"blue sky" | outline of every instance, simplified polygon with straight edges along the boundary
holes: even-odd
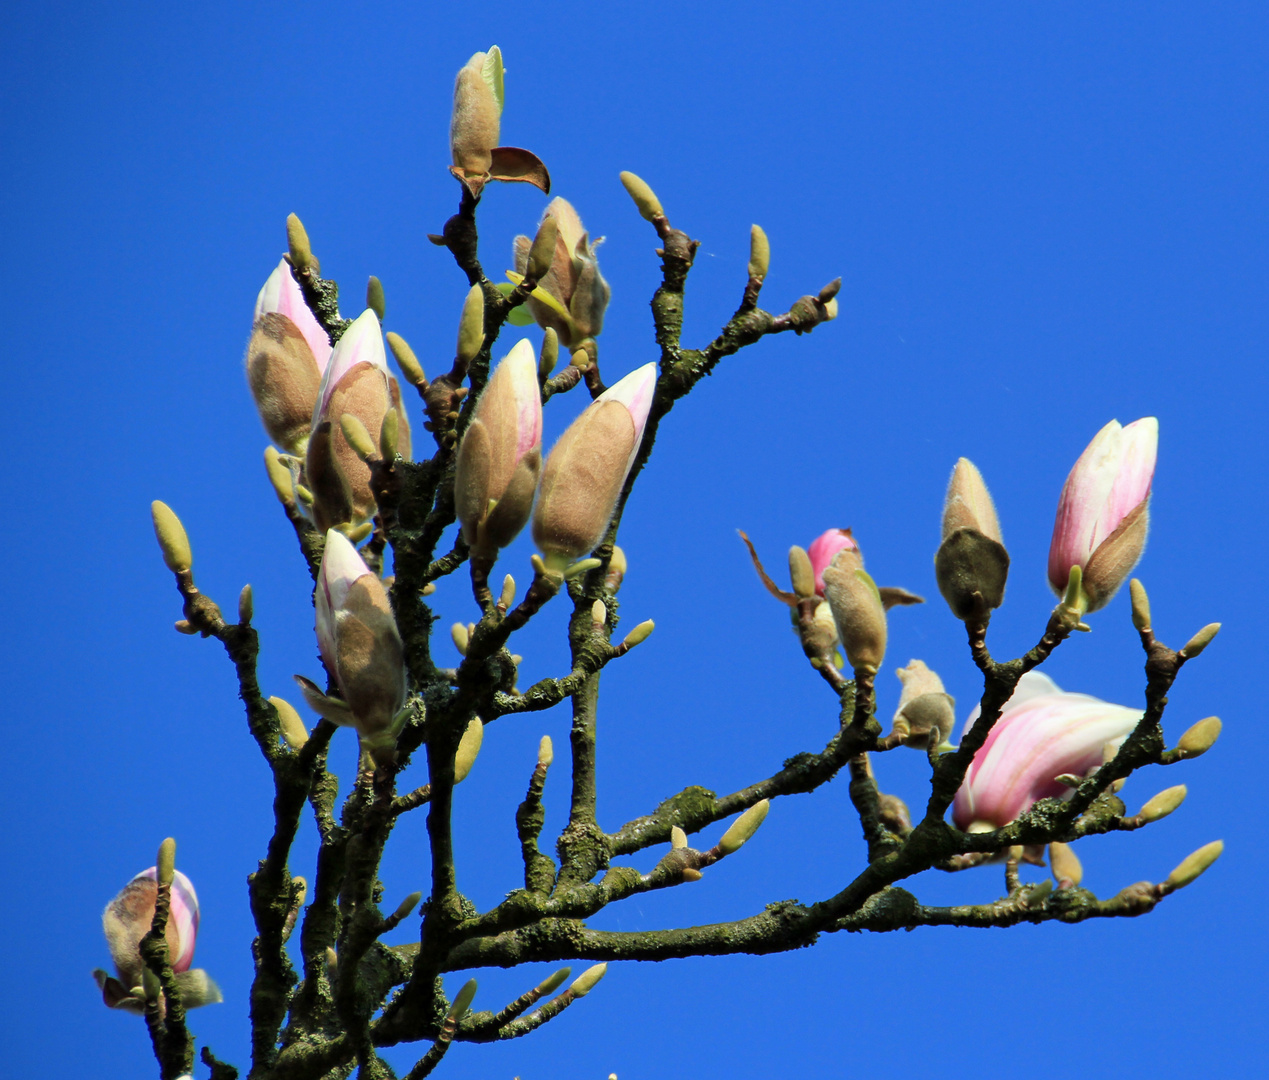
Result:
[[[1265,1010],[1258,631],[1265,595],[1266,200],[1269,14],[1263,5],[1101,4],[510,5],[48,5],[11,12],[0,74],[0,289],[9,302],[4,504],[27,515],[2,634],[9,740],[0,768],[7,866],[3,1057],[15,1076],[144,1076],[153,1065],[141,1021],[102,1008],[88,972],[107,961],[99,910],[171,833],[204,905],[197,961],[221,982],[227,1002],[193,1015],[199,1043],[244,1064],[250,928],[244,879],[263,852],[270,794],[220,647],[171,632],[179,601],[153,547],[148,501],[169,501],[190,529],[200,586],[229,609],[243,582],[254,585],[265,691],[294,698],[292,673],[318,674],[306,574],[259,462],[265,441],[240,370],[255,294],[283,251],[285,214],[298,212],[353,315],[370,273],[384,281],[388,327],[411,341],[429,373],[448,364],[465,281],[427,238],[456,206],[446,141],[452,75],[472,52],[499,43],[508,67],[504,141],[537,151],[594,235],[614,294],[600,348],[609,379],[655,358],[647,302],[658,280],[655,241],[615,178],[629,168],[653,184],[673,222],[703,242],[689,285],[686,342],[710,339],[740,300],[750,223],[765,227],[774,253],[763,302],[776,310],[841,275],[840,318],[809,337],[768,340],[725,362],[669,417],[621,533],[631,563],[621,614],[658,622],[654,637],[603,675],[600,821],[611,829],[692,782],[729,792],[828,740],[836,712],[734,537],[744,527],[770,562],[831,526],[853,526],[875,577],[937,599],[932,570],[943,487],[958,455],[974,459],[992,488],[1014,564],[1007,601],[991,626],[996,655],[1020,653],[1039,635],[1052,602],[1043,573],[1056,498],[1071,463],[1104,422],[1156,415],[1162,429],[1150,544],[1138,573],[1150,589],[1158,633],[1175,646],[1213,619],[1225,630],[1174,689],[1165,728],[1172,740],[1202,715],[1223,716],[1224,737],[1201,761],[1137,775],[1124,793],[1131,808],[1171,783],[1190,785],[1182,811],[1139,833],[1080,843],[1088,887],[1104,897],[1139,879],[1159,880],[1191,849],[1223,836],[1227,852],[1205,878],[1141,919],[996,931],[930,930],[879,937],[837,935],[794,955],[613,966],[599,989],[541,1032],[501,1047],[456,1046],[439,1076],[763,1078],[772,1074],[983,1077],[1026,1066],[1167,1077],[1250,1074],[1269,1063],[1255,1029]],[[842,781],[776,804],[756,840],[697,884],[630,900],[595,924],[632,930],[742,917],[777,899],[829,896],[863,866],[859,831]],[[514,815],[543,733],[566,745],[563,709],[497,723],[458,798],[460,887],[484,909],[517,884]],[[1062,686],[1130,705],[1142,700],[1141,655],[1121,596],[1045,668]],[[893,614],[880,711],[893,711],[899,688],[889,670],[919,656],[942,674],[963,718],[976,693],[961,627],[934,602]],[[531,232],[546,200],[525,185],[506,185],[481,203],[485,267],[501,271],[516,232]],[[390,899],[426,885],[423,820],[399,827],[383,874]],[[523,636],[526,680],[563,671],[563,612],[547,609]],[[1001,894],[1000,871],[988,868],[913,883],[925,902],[987,902]],[[920,755],[896,751],[876,763],[883,788],[917,800],[926,774]],[[482,974],[477,1007],[496,1007],[546,975],[538,969]],[[437,593],[442,627],[473,612],[457,580]],[[564,821],[566,778],[559,765],[547,788],[548,830]],[[547,407],[548,440],[582,407],[573,394]],[[523,578],[530,549],[522,537],[499,565]],[[314,837],[306,824],[292,869],[310,874]],[[333,768],[348,779],[354,747],[338,737]]]

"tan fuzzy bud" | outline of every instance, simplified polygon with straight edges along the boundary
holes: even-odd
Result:
[[[887,622],[879,592],[871,577],[857,566],[857,553],[844,548],[823,573],[824,591],[848,662],[854,670],[877,672],[883,660],[887,641]]]
[[[286,315],[276,312],[266,312],[256,319],[248,345],[245,361],[248,384],[269,438],[290,452],[302,452],[310,432],[313,410],[318,396],[322,374],[312,348],[299,327]]]
[[[304,271],[310,269],[317,270],[317,263],[313,255],[309,238],[304,226],[296,214],[290,213],[286,220],[286,230],[289,256],[291,264],[299,271]]]
[[[1178,785],[1165,789],[1158,793],[1146,802],[1136,816],[1143,822],[1153,822],[1168,816],[1180,806],[1186,797],[1188,788],[1184,785]]]
[[[638,211],[643,218],[651,222],[656,218],[664,216],[664,211],[655,194],[647,183],[634,173],[627,171],[622,171],[619,175],[619,179],[634,202]]]
[[[461,783],[469,774],[480,751],[483,740],[483,722],[477,717],[470,722],[464,732],[456,752],[454,767],[454,784]]]
[[[477,989],[477,980],[473,978],[464,984],[456,996],[448,1012],[448,1018],[452,1020],[459,1020],[469,1010]]]
[[[548,326],[544,331],[543,341],[539,355],[539,379],[544,380],[550,375],[558,363],[559,347],[559,340],[558,335],[554,328]]]
[[[554,756],[552,741],[549,735],[543,735],[540,740],[538,752],[538,764],[545,768],[549,768],[553,762]]]
[[[164,839],[159,848],[156,861],[156,869],[158,885],[171,885],[174,879],[175,869],[176,843],[174,838],[169,837]]]
[[[1205,626],[1192,637],[1180,651],[1181,655],[1188,660],[1200,655],[1216,636],[1221,627],[1221,623],[1212,623]]]
[[[346,440],[361,460],[367,462],[377,457],[377,449],[364,424],[358,417],[351,413],[344,413],[340,418],[340,426]]]
[[[308,740],[309,734],[299,714],[290,703],[279,697],[271,697],[267,699],[277,712],[281,736],[293,750],[299,751]]]
[[[390,462],[397,456],[400,431],[400,414],[396,408],[392,408],[385,414],[380,431],[379,450],[384,459]]]
[[[499,606],[505,610],[509,610],[514,602],[516,591],[516,583],[511,574],[505,575],[503,584],[499,599]]]
[[[245,584],[240,592],[238,603],[239,624],[245,626],[250,624],[254,613],[253,592],[250,584]]]
[[[763,229],[754,223],[751,227],[750,240],[750,253],[748,267],[748,277],[761,281],[765,278],[769,270],[770,248],[768,239]]]
[[[941,544],[935,556],[935,573],[939,589],[954,615],[962,620],[984,618],[1003,603],[1010,560],[1007,551],[999,542],[972,528],[961,528],[952,532]]]
[[[815,573],[807,551],[801,547],[794,545],[789,550],[788,556],[790,575],[794,594],[800,598],[808,598],[816,595]]]
[[[626,649],[631,649],[638,645],[648,638],[655,628],[654,620],[648,619],[635,626],[621,643]]]
[[[1151,614],[1148,596],[1144,586],[1138,579],[1133,578],[1130,583],[1130,594],[1133,626],[1140,632],[1151,629]]]
[[[608,963],[600,963],[589,968],[580,975],[572,984],[569,989],[575,998],[585,997],[605,975]]]
[[[1069,845],[1053,841],[1049,846],[1050,862],[1054,878],[1060,883],[1068,882],[1073,886],[1078,887],[1082,880],[1082,864]]]
[[[1003,541],[994,504],[978,469],[967,458],[958,459],[950,480],[946,497],[942,525],[942,537],[945,541],[954,531],[963,528],[971,528],[998,542]]]
[[[366,307],[375,312],[381,324],[385,316],[385,297],[382,284],[378,278],[372,275],[368,280],[366,295]]]
[[[1189,855],[1170,874],[1163,885],[1170,890],[1179,889],[1191,883],[1209,868],[1223,852],[1223,841],[1218,840],[1205,845]]]
[[[913,659],[906,668],[895,669],[903,688],[894,720],[896,730],[906,730],[905,745],[926,747],[931,737],[935,738],[936,745],[948,740],[955,724],[954,699],[946,693],[940,678],[922,661]]]
[[[1222,723],[1218,717],[1212,716],[1199,721],[1188,729],[1178,742],[1177,748],[1185,758],[1194,758],[1200,756],[1211,748],[1221,733]]]
[[[607,609],[602,600],[595,600],[592,606],[591,617],[594,628],[598,629],[604,626],[607,621]]]
[[[717,846],[723,856],[729,855],[740,849],[755,833],[765,819],[769,810],[769,799],[763,799],[748,809],[738,817],[726,831]]]
[[[567,980],[571,972],[571,967],[564,967],[555,972],[535,988],[535,994],[539,997],[544,997],[552,993]]]
[[[554,258],[558,235],[558,225],[554,217],[548,216],[542,219],[530,248],[524,277],[535,282],[544,277],[550,269]]]
[[[409,916],[420,901],[423,895],[421,891],[417,891],[408,895],[399,905],[395,912],[393,917],[399,921],[409,917]]]
[[[427,383],[424,372],[413,350],[402,337],[394,332],[387,332],[386,341],[402,375],[411,385],[425,387]]]
[[[151,505],[153,525],[165,564],[174,573],[186,572],[192,568],[192,555],[187,534],[179,518],[165,503],[155,500]]]
[[[483,176],[489,173],[492,162],[492,150],[499,145],[501,103],[485,73],[486,62],[496,54],[499,73],[498,83],[501,84],[501,58],[495,46],[487,53],[477,52],[458,73],[455,84],[450,133],[452,159],[455,167],[470,176]]]
[[[463,306],[457,342],[457,358],[464,363],[470,363],[479,353],[484,341],[484,294],[480,285],[475,285],[470,289]]]
[[[294,505],[294,491],[293,482],[290,470],[281,462],[279,453],[272,445],[265,449],[264,456],[267,475],[278,499],[285,506]]]

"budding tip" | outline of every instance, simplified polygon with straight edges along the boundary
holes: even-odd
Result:
[[[170,837],[163,840],[158,850],[156,862],[156,878],[159,885],[171,885],[174,879],[175,871],[176,842],[174,838]]]
[[[1210,623],[1199,630],[1180,650],[1180,654],[1187,659],[1191,659],[1201,654],[1215,637],[1221,628],[1222,623]]]
[[[192,567],[192,554],[187,534],[179,518],[169,506],[161,501],[155,499],[151,506],[153,525],[165,564],[172,573],[188,572]]]
[[[670,837],[672,850],[680,850],[687,848],[687,839],[686,834],[681,827],[676,825],[671,827],[671,833]]]
[[[640,623],[633,628],[622,643],[627,649],[631,649],[645,641],[651,634],[655,628],[655,621],[650,619]]]
[[[759,281],[765,278],[769,270],[770,248],[768,237],[759,225],[753,223],[750,234],[750,255],[748,267],[748,273],[750,277]]]
[[[313,267],[314,259],[309,238],[305,228],[298,216],[294,213],[290,213],[286,220],[286,228],[288,248],[291,264],[298,270],[302,272],[308,270]]]
[[[374,312],[381,323],[385,320],[385,297],[382,284],[376,276],[371,275],[368,280],[366,295],[366,307]]]
[[[447,1016],[452,1020],[458,1020],[467,1012],[474,998],[477,988],[477,980],[473,978],[466,982],[456,995]]]
[[[606,974],[607,962],[592,966],[582,973],[572,984],[569,989],[575,998],[585,997]]]
[[[252,587],[249,583],[244,585],[240,593],[238,602],[239,624],[244,626],[250,624],[254,614],[253,593]]]
[[[549,735],[543,735],[540,740],[538,752],[538,764],[544,768],[549,768],[553,762],[554,754],[552,741]]]
[[[633,172],[623,171],[619,175],[619,179],[635,204],[640,216],[652,223],[657,217],[664,217],[664,213],[661,203],[649,185]]]

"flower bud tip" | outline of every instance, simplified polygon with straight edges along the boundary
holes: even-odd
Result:
[[[454,784],[461,783],[469,774],[479,753],[483,740],[483,723],[477,716],[468,725],[461,738],[456,753],[454,767]]]
[[[763,229],[754,223],[751,227],[750,240],[750,254],[748,266],[749,277],[760,281],[765,278],[769,270],[770,248],[768,239]]]
[[[1223,840],[1218,840],[1205,845],[1189,855],[1171,872],[1164,883],[1164,887],[1170,891],[1182,888],[1194,881],[1212,865],[1223,852]]]
[[[718,847],[722,855],[729,855],[740,849],[754,834],[765,819],[769,810],[769,799],[763,799],[742,813],[726,831],[718,843]]]
[[[159,848],[156,863],[157,880],[160,885],[171,885],[174,879],[175,871],[176,842],[174,838],[169,837],[164,839]]]
[[[170,571],[180,573],[189,571],[192,566],[192,555],[187,534],[179,518],[165,503],[155,500],[151,505],[153,525],[164,561]]]
[[[453,1020],[458,1020],[467,1012],[474,998],[477,988],[477,980],[473,978],[464,984],[454,999],[447,1016]]]
[[[575,998],[583,997],[588,994],[606,973],[607,963],[600,963],[589,968],[580,975],[572,984],[569,989]]]
[[[648,184],[635,174],[628,171],[622,171],[619,175],[620,180],[635,204],[638,211],[644,219],[651,222],[656,218],[664,216],[664,211],[657,197]]]
[[[1146,802],[1136,816],[1143,822],[1152,822],[1162,819],[1176,810],[1183,802],[1187,794],[1187,789],[1185,785],[1178,785],[1166,789],[1158,793]]]
[[[286,221],[286,228],[288,247],[291,264],[298,270],[302,272],[311,268],[316,269],[315,261],[311,248],[310,240],[303,224],[296,214],[290,213]]]
[[[1188,660],[1200,655],[1216,636],[1221,627],[1221,623],[1211,623],[1199,630],[1186,644],[1180,651],[1181,655]]]
[[[385,316],[385,297],[382,284],[378,278],[372,275],[368,279],[366,295],[366,307],[375,312],[381,324]]]

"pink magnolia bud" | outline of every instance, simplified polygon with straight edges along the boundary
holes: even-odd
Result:
[[[306,483],[314,495],[314,518],[320,529],[370,518],[376,510],[370,486],[370,469],[347,440],[339,419],[349,413],[362,423],[374,444],[378,444],[385,414],[394,407],[398,413],[397,451],[408,461],[410,454],[410,435],[396,379],[389,373],[379,319],[369,308],[348,327],[333,350],[323,377],[312,417],[312,429],[306,457]]]
[[[1142,716],[1140,711],[1102,701],[1089,695],[1061,691],[1046,675],[1033,671],[1023,675],[1015,691],[973,761],[953,804],[953,819],[958,828],[974,831],[1007,825],[1040,799],[1069,795],[1071,790],[1054,778],[1066,774],[1082,776],[1103,763],[1105,747],[1127,737]],[[966,731],[977,721],[979,711],[976,706],[966,722]]]
[[[529,518],[541,465],[542,412],[537,359],[528,339],[519,341],[497,367],[476,404],[457,454],[455,481],[456,511],[464,536],[476,554],[491,558],[514,539]]]
[[[528,308],[540,326],[555,329],[563,346],[572,347],[582,340],[600,334],[611,290],[599,272],[596,251],[603,238],[591,242],[575,209],[565,199],[557,197],[547,207],[543,218],[553,218],[557,226],[555,253],[550,269],[539,281],[539,286],[555,298],[568,314],[568,319],[543,302],[530,298]],[[514,252],[517,271],[522,274],[526,272],[533,241],[528,236],[518,236],[515,241]]]
[[[341,703],[311,692],[311,684],[300,683],[311,708],[332,721],[354,727],[364,739],[389,731],[406,698],[406,681],[402,643],[383,583],[366,565],[353,545],[340,533],[331,529],[327,535],[315,593],[316,631],[321,656],[340,689]]]
[[[284,259],[270,276],[257,298],[253,328],[246,355],[248,381],[266,430],[272,440],[289,452],[300,453],[304,450],[322,377],[331,352],[330,340],[308,307],[287,263]]]
[[[816,593],[822,597],[824,593],[824,570],[831,565],[838,552],[844,549],[858,551],[858,547],[849,529],[834,528],[826,531],[806,548],[814,573]]]
[[[1059,595],[1066,590],[1072,565],[1083,570],[1082,585],[1092,612],[1104,606],[1130,573],[1143,552],[1148,528],[1148,504],[1157,455],[1158,421],[1149,416],[1123,427],[1113,419],[1094,437],[1069,474],[1060,497],[1051,544],[1048,569],[1049,583]]]
[[[656,384],[656,364],[649,363],[626,376],[589,405],[563,434],[549,455],[544,466],[532,528],[534,540],[549,564],[558,569],[574,559],[590,552],[602,539],[612,517],[618,498],[641,443]]]

